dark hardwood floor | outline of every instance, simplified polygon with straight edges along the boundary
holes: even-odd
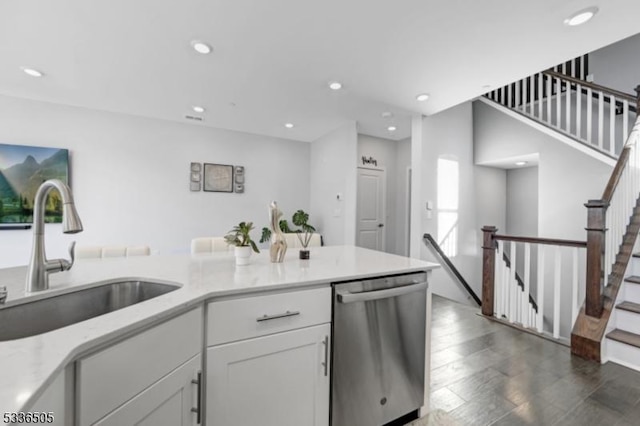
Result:
[[[572,356],[566,347],[485,319],[478,315],[479,309],[433,296],[431,392],[431,416],[414,424],[419,425],[545,425],[640,425],[640,373],[613,363],[601,365]]]

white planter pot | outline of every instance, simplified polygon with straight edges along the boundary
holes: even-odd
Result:
[[[248,265],[250,262],[250,258],[252,251],[251,246],[235,246],[235,253],[236,265],[239,266]]]

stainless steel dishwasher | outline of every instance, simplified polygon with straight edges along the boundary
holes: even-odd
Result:
[[[331,426],[381,426],[418,410],[424,403],[426,301],[427,282],[425,272],[334,284],[332,391],[331,402]]]

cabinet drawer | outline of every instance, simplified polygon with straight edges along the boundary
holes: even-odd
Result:
[[[198,308],[152,328],[94,354],[78,360],[76,364],[78,390],[77,395],[77,407],[80,426],[91,424],[133,397],[198,353],[202,347],[202,308]]]
[[[263,295],[237,299],[212,302],[208,304],[208,322],[207,345],[211,346],[234,341],[330,322],[331,318],[331,289],[328,285],[326,288],[304,290],[268,295]]]

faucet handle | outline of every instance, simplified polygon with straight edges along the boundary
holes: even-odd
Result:
[[[53,269],[59,271],[66,271],[71,269],[75,261],[75,249],[76,241],[73,241],[70,245],[68,250],[69,252],[70,257],[70,261],[65,259],[60,259],[58,260],[59,264],[60,265],[56,268],[54,263],[53,268]]]
[[[67,270],[71,269],[71,268],[75,262],[75,251],[76,241],[72,241],[68,249],[70,257],[70,261],[64,262],[63,265],[63,270]]]

